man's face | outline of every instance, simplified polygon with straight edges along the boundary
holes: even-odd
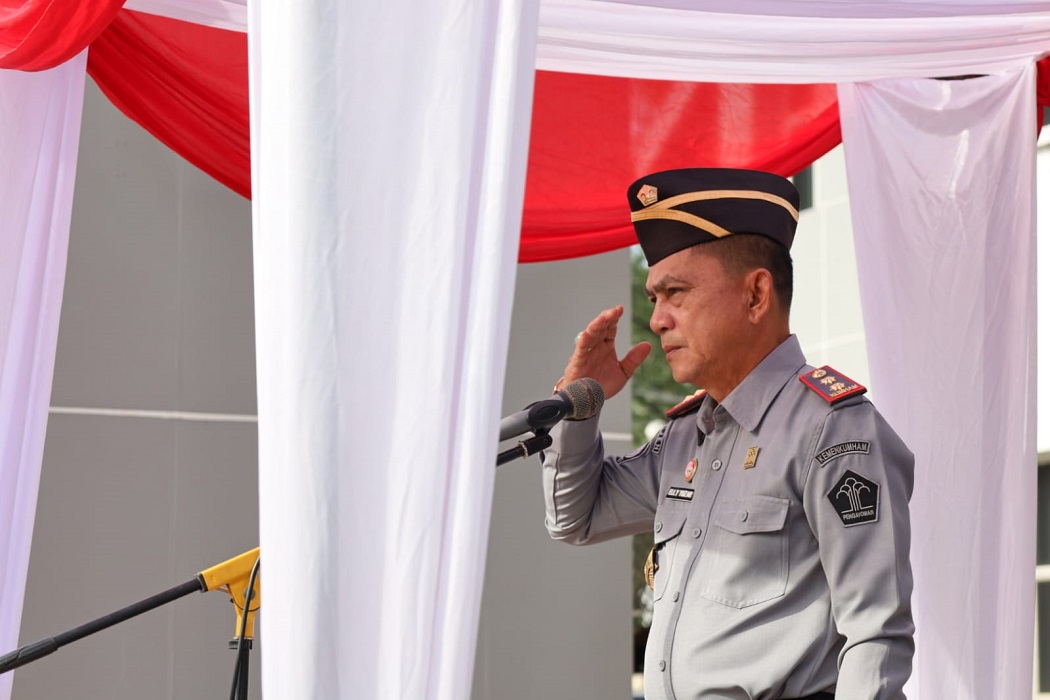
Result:
[[[699,251],[684,249],[661,260],[649,268],[646,291],[654,306],[649,326],[659,337],[675,381],[712,390],[735,378],[741,343],[746,342],[749,325],[747,291],[743,276],[732,277],[717,258]]]

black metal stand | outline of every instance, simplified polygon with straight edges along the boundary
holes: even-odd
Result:
[[[249,629],[253,629],[251,622],[254,615],[258,610],[258,591],[256,584],[261,560],[257,558],[249,576],[243,591],[238,590],[243,596],[243,607],[239,608],[238,629],[238,636],[230,642],[230,649],[237,649],[237,657],[231,693],[231,700],[248,700],[249,656],[253,641],[253,630],[249,635]],[[232,601],[237,607],[238,599],[235,593]],[[254,600],[256,608],[251,608]],[[228,590],[233,590],[228,583]]]
[[[519,442],[515,447],[498,454],[496,461],[496,467],[519,458],[524,459],[550,446],[553,441],[547,430],[540,430],[532,437]]]
[[[0,674],[4,673],[48,655],[61,647],[192,593],[208,590],[201,577],[197,576],[191,580],[90,622],[54,636],[27,645],[0,658]]]
[[[0,675],[48,655],[65,645],[195,592],[222,591],[228,594],[237,611],[237,636],[231,643],[231,648],[238,650],[231,697],[237,700],[248,700],[248,686],[249,655],[254,634],[254,618],[259,609],[261,600],[257,577],[259,570],[259,547],[202,571],[189,581],[63,633],[33,643],[0,657]]]
[[[252,640],[246,639],[239,646],[231,641],[231,647],[237,649],[237,658],[234,677],[232,696],[235,700],[248,700],[249,656],[252,645]]]

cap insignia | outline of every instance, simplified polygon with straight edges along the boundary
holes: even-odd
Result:
[[[649,185],[643,185],[639,190],[636,196],[643,205],[644,206],[649,206],[658,201],[658,192],[656,187]]]

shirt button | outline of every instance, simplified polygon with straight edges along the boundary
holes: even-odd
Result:
[[[716,459],[712,462],[711,466],[713,470],[717,471],[721,469],[722,465],[722,461],[720,459]]]
[[[675,592],[672,597],[673,602],[677,602],[678,601],[680,596],[679,592]]]
[[[655,525],[655,532],[660,532],[662,529],[662,522],[657,522]]]
[[[748,517],[748,513],[745,509],[745,511],[741,512],[739,516],[739,518],[741,522],[745,522]]]
[[[660,671],[664,671],[666,668],[666,662],[662,660],[658,662],[658,667]]]
[[[692,532],[692,536],[695,538],[699,538],[701,534],[701,530],[699,528],[695,528]]]

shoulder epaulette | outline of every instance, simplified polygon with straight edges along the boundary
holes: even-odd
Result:
[[[823,398],[830,404],[834,404],[848,397],[865,393],[867,388],[826,365],[820,368],[809,371],[799,376],[799,380]]]
[[[667,411],[665,414],[667,418],[672,419],[685,415],[693,411],[698,409],[703,400],[706,395],[706,391],[701,389],[696,391],[695,393]]]

